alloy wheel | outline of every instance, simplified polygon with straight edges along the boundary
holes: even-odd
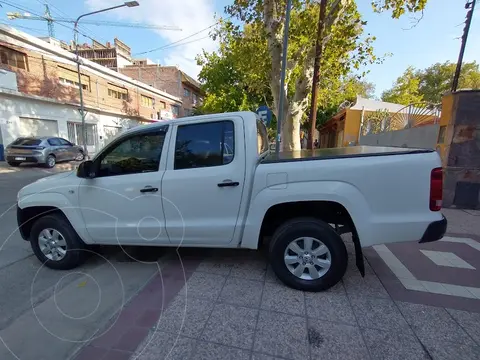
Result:
[[[301,237],[292,241],[286,248],[284,254],[284,261],[285,265],[290,272],[297,277],[304,280],[315,280],[320,278],[325,275],[330,268],[331,264],[331,253],[325,244],[316,238],[310,237]]]

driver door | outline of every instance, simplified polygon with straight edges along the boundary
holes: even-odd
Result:
[[[164,244],[169,242],[165,229],[165,221],[162,203],[161,188],[161,183],[165,168],[162,152],[168,127],[159,129],[136,132],[120,138],[113,142],[101,153],[95,158],[93,166],[96,176],[92,179],[84,179],[79,189],[79,201],[88,232],[96,243],[127,245],[151,245]]]

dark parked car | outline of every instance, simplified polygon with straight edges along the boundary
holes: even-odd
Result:
[[[50,168],[54,167],[56,162],[76,160],[82,161],[85,157],[83,148],[72,143],[62,138],[56,137],[22,137],[17,139],[5,148],[5,156],[8,164],[12,166],[19,166],[22,162],[36,163],[44,165]]]

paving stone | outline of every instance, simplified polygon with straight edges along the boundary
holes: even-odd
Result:
[[[198,341],[196,351],[194,357],[195,360],[250,360],[250,352],[245,350],[240,349],[206,342]]]
[[[389,332],[376,329],[362,329],[363,337],[373,360],[410,360],[429,359],[428,355],[424,350],[422,346],[415,336],[409,334]]]
[[[315,318],[330,321],[342,322],[347,324],[356,325],[356,320],[351,306],[346,295],[335,293],[324,292],[312,293],[305,293],[305,298],[307,310],[307,316],[310,318]]]
[[[353,296],[363,296],[383,298],[390,298],[388,293],[376,275],[372,274],[368,274],[364,277],[362,277],[359,272],[357,275],[353,275],[347,276],[343,278],[343,282],[348,295]]]
[[[194,272],[180,292],[180,295],[191,297],[203,298],[211,300],[216,300],[218,297],[221,291],[227,277],[221,275],[215,274],[206,273],[198,272]]]
[[[207,323],[202,335],[202,339],[208,341],[247,349],[251,349],[253,342],[257,320],[258,310],[237,306],[225,304],[216,304],[214,309]]]
[[[89,345],[80,350],[78,354],[75,358],[75,360],[83,360],[100,359],[107,353],[107,349],[100,348]]]
[[[270,265],[268,265],[265,279],[268,282],[279,282],[279,279],[278,279],[273,271],[273,270]]]
[[[281,358],[268,355],[259,353],[253,353],[252,356],[252,360],[283,360],[286,358]]]
[[[132,358],[136,360],[161,360],[165,359],[172,360],[181,360],[190,358],[193,356],[196,343],[196,340],[172,334],[157,330],[152,333],[137,350]]]
[[[105,360],[128,360],[131,358],[132,354],[133,353],[119,350],[110,350],[105,356],[100,359]]]
[[[224,275],[228,276],[233,268],[233,264],[228,261],[223,261],[216,257],[214,258],[208,258],[202,261],[197,268],[196,271],[198,271],[217,274]]]
[[[473,313],[471,312],[452,309],[446,309],[450,314],[456,321],[472,338],[480,347],[480,313]]]
[[[369,357],[367,349],[363,341],[360,331],[358,327],[314,319],[308,319],[308,340],[310,345],[311,353],[313,359],[340,359],[344,360],[353,359],[366,359]]]
[[[141,344],[144,339],[148,334],[148,328],[131,327],[120,339],[118,343],[114,347],[114,349],[125,351],[131,351],[129,352],[135,351],[139,344]]]
[[[436,340],[429,339],[427,340],[421,340],[432,359],[437,360],[476,360],[480,359],[480,347],[475,345],[470,345],[462,344],[446,341],[436,339]]]
[[[264,284],[263,282],[232,277],[228,277],[226,282],[220,294],[218,301],[228,303],[246,306],[255,307],[259,307]]]
[[[308,358],[308,349],[306,323],[306,318],[282,313],[261,310],[259,316],[257,330],[254,339],[254,351],[290,359],[295,359],[303,360]]]
[[[470,337],[453,319],[444,308],[430,306],[403,302],[397,302],[400,310],[409,324],[422,342],[426,339],[429,339],[441,341],[450,341],[458,343],[462,343],[468,345],[474,345],[473,341]]]
[[[395,305],[391,300],[387,299],[368,297],[351,297],[350,299],[352,306],[360,327],[374,328],[388,331],[412,333],[407,323]]]
[[[297,315],[305,316],[305,307],[304,292],[290,288],[278,282],[274,283],[266,282],[263,293],[261,307],[262,309],[271,310]]]
[[[246,258],[244,260],[234,264],[230,274],[230,276],[238,277],[243,279],[247,279],[263,281],[265,278],[267,267],[267,261],[264,259],[252,259]]]
[[[172,333],[195,337],[199,337],[214,307],[214,303],[209,300],[190,297],[185,298],[185,295],[179,294],[161,315],[157,325],[157,329]]]

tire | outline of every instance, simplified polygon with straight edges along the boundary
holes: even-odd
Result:
[[[49,168],[53,168],[56,164],[56,157],[53,155],[51,154],[47,156],[45,163],[45,167]]]
[[[22,163],[18,162],[12,162],[10,161],[6,163],[9,163],[7,164],[13,167],[17,167]]]
[[[316,292],[326,290],[338,283],[342,278],[346,272],[348,261],[348,254],[345,245],[340,237],[331,226],[320,220],[313,218],[296,218],[286,222],[277,228],[271,240],[269,248],[269,260],[273,270],[276,275],[283,283],[292,288],[300,290]],[[288,256],[293,262],[297,261],[299,267],[306,259],[298,260],[294,258],[298,255],[292,251],[286,249],[294,242],[297,244],[306,244],[300,239],[306,237],[313,239],[312,243],[319,245],[323,243],[328,251],[324,254],[317,256],[312,256],[317,248],[319,253],[326,249],[318,247],[309,254],[304,256],[314,262],[311,263],[307,260],[307,267],[315,266],[313,272],[316,270],[320,277],[307,279],[300,277],[311,277],[309,268],[305,268],[304,272],[299,277],[292,272],[296,270],[296,264],[287,265],[285,257]],[[323,267],[317,266],[317,261],[331,265]]]
[[[83,161],[85,159],[85,155],[84,155],[83,151],[80,150],[75,159],[73,160],[78,161]]]
[[[30,234],[30,243],[33,251],[37,258],[49,268],[61,270],[68,270],[76,267],[83,263],[86,258],[87,253],[84,250],[86,246],[65,217],[59,214],[52,214],[50,215],[46,215],[38,219],[33,225]],[[66,252],[60,260],[51,259],[41,250],[39,236],[46,229],[52,229],[59,232],[63,236],[66,245],[65,248]]]

